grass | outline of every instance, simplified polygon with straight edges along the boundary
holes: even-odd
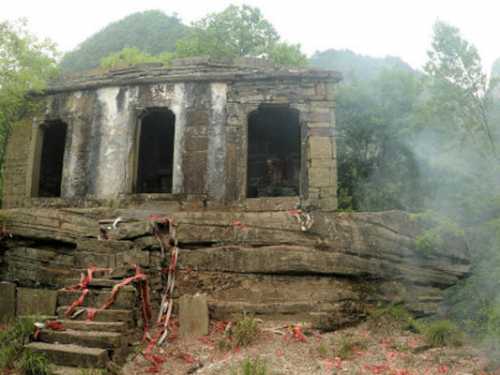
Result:
[[[256,319],[250,316],[245,315],[242,319],[235,323],[231,331],[231,337],[233,341],[235,346],[245,347],[249,345],[256,340],[259,334],[259,330],[258,323]]]
[[[427,344],[433,347],[456,346],[454,347],[463,345],[464,341],[464,336],[463,334],[454,323],[448,320],[437,320],[427,323],[423,323],[419,325],[419,329],[424,336]]]
[[[82,369],[80,373],[80,375],[105,375],[107,374],[107,370],[101,369]]]
[[[335,349],[335,356],[336,356],[344,360],[350,359],[353,355],[356,350],[363,350],[367,348],[366,344],[358,340],[354,340],[352,337],[342,336],[340,340]]]
[[[370,326],[372,329],[381,328],[390,330],[395,327],[416,332],[418,329],[418,325],[412,314],[401,304],[391,304],[386,306],[377,308],[370,311]]]
[[[22,318],[15,321],[5,329],[0,332],[0,369],[10,369],[14,367],[16,360],[18,360],[22,353],[25,345],[29,340],[29,337],[33,334],[35,318]]]
[[[23,375],[51,375],[52,373],[48,359],[44,354],[32,352],[28,350],[25,350],[22,355],[17,367]]]
[[[252,358],[247,358],[241,362],[238,369],[231,370],[231,375],[267,375],[268,371],[266,363],[262,361],[258,358],[250,359]]]
[[[329,357],[330,355],[330,349],[328,345],[323,341],[319,344],[319,345],[317,349],[318,355],[322,358],[324,359]]]

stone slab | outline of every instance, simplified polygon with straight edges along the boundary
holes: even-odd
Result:
[[[57,291],[44,289],[17,288],[17,316],[42,315],[55,315],[56,311],[57,295]]]
[[[0,323],[7,323],[11,321],[15,318],[16,312],[16,286],[14,283],[4,282],[0,282]]]
[[[207,297],[205,294],[197,294],[195,295],[184,295],[179,300],[179,309],[180,333],[182,337],[193,338],[208,335],[208,329],[209,319]]]

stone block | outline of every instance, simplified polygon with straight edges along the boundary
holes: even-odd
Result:
[[[57,291],[53,290],[41,289],[17,288],[17,316],[36,315],[52,316],[56,314]]]
[[[0,282],[0,323],[7,323],[15,318],[16,308],[16,285],[13,283],[4,282]]]
[[[309,150],[309,159],[321,158],[326,159],[332,158],[334,155],[334,149],[332,139],[328,137],[311,136],[309,139],[308,152]]]
[[[204,294],[197,294],[193,295],[184,295],[179,300],[179,310],[180,332],[181,336],[184,337],[194,338],[207,335],[209,322],[207,296]]]

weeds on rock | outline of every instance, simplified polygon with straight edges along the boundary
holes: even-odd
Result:
[[[268,373],[267,367],[266,363],[262,361],[258,358],[251,359],[247,358],[241,362],[239,368],[231,370],[231,375],[267,375]]]
[[[454,346],[459,346],[463,345],[464,341],[464,336],[463,334],[454,323],[448,320],[439,320],[431,322],[419,324],[419,329],[424,335],[427,344],[433,347]]]
[[[5,330],[0,331],[0,369],[6,369],[13,368],[15,362],[23,351],[24,345],[29,341],[29,337],[33,334],[35,318],[21,318],[17,320]]]
[[[52,375],[52,373],[48,359],[44,354],[40,353],[32,352],[28,350],[25,350],[18,364],[18,367],[23,375]]]
[[[401,304],[392,304],[387,306],[377,308],[370,311],[370,328],[375,329],[379,328],[390,329],[395,327],[416,332],[418,331],[418,325],[412,314]]]

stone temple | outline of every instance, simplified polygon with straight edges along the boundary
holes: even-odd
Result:
[[[110,359],[120,364],[129,349],[130,335],[148,320],[143,314],[145,280],[125,286],[109,305],[111,288],[140,269],[145,277],[153,311],[161,310],[167,274],[172,269],[169,255],[178,250],[173,298],[174,314],[194,309],[181,306],[184,297],[195,307],[189,296],[201,295],[198,312],[208,311],[211,320],[232,319],[246,312],[263,318],[308,321],[320,329],[330,330],[361,321],[375,305],[390,303],[402,304],[421,317],[439,312],[444,291],[469,273],[470,259],[464,239],[448,233],[441,247],[422,252],[415,240],[432,226],[403,211],[367,212],[339,212],[337,208],[336,146],[335,127],[335,87],[341,77],[337,72],[302,69],[279,69],[257,59],[222,61],[199,58],[174,61],[170,68],[148,65],[61,79],[51,83],[44,93],[35,97],[38,106],[15,125],[8,141],[4,165],[0,252],[0,323],[16,316],[39,314],[59,317],[66,331],[42,330],[37,341],[28,345],[32,350],[45,352],[56,365],[104,368]],[[90,283],[79,279],[97,266]],[[180,314],[181,333],[187,329]],[[73,306],[86,289],[80,304]]]
[[[339,73],[324,71],[310,71],[274,70],[258,60],[244,59],[233,64],[201,59],[175,60],[172,68],[150,67],[114,71],[105,75],[57,82],[50,87],[43,98],[47,110],[15,127],[7,152],[5,168],[4,207],[22,207],[55,202],[54,197],[75,206],[78,199],[107,200],[148,199],[145,195],[154,194],[157,199],[198,200],[207,204],[234,206],[260,203],[246,201],[255,198],[284,197],[303,207],[336,209],[336,178],[333,87],[340,79]]]

